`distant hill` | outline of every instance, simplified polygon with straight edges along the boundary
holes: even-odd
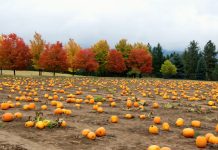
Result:
[[[163,49],[163,54],[164,56],[169,55],[172,53],[176,52],[177,53],[182,54],[184,52],[181,50],[176,50],[178,51],[174,50],[169,50]]]

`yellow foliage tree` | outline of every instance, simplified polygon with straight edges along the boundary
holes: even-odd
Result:
[[[74,74],[75,68],[75,57],[76,55],[81,49],[80,45],[76,43],[73,39],[69,39],[68,43],[65,45],[65,49],[67,50],[67,60],[69,67],[69,71],[73,72]]]
[[[95,55],[95,57],[100,66],[99,67],[99,71],[102,75],[105,71],[106,60],[109,53],[109,49],[110,49],[109,45],[106,40],[101,40],[99,41],[91,47],[91,48]]]
[[[32,56],[32,61],[34,69],[40,70],[39,71],[39,75],[41,75],[39,64],[39,59],[41,54],[44,50],[45,46],[45,41],[42,39],[40,34],[39,33],[35,33],[34,38],[34,39],[30,41],[30,49]]]

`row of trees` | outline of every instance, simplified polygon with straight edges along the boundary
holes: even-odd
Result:
[[[39,75],[42,75],[42,71],[45,70],[49,71],[58,72],[68,71],[74,74],[84,74],[104,76],[111,76],[115,75],[124,76],[129,75],[140,76],[143,74],[149,74],[156,77],[168,77],[209,80],[218,80],[217,52],[215,44],[211,41],[206,44],[203,50],[200,50],[197,42],[191,41],[186,50],[182,53],[171,53],[170,55],[164,56],[162,46],[159,44],[153,47],[149,44],[139,43],[129,44],[126,39],[122,39],[115,45],[115,49],[110,49],[109,45],[106,40],[100,40],[89,48],[83,50],[74,40],[70,39],[64,47],[59,41],[53,44],[47,43],[43,40],[40,34],[35,33],[33,40],[31,40],[29,45],[25,44],[22,38],[19,37],[15,34],[4,35],[0,36],[0,61],[1,75],[2,73],[2,69],[13,69],[15,75],[15,70],[26,69],[26,68],[31,69],[39,70]]]
[[[14,76],[17,70],[25,69],[27,68],[32,69],[39,70],[39,75],[42,75],[42,70],[53,71],[55,76],[55,72],[69,71],[73,73],[92,74],[96,74],[101,76],[110,75],[123,75],[127,73],[133,75],[152,72],[152,56],[148,49],[146,45],[142,43],[135,43],[133,46],[127,43],[126,40],[122,40],[116,45],[116,49],[111,50],[106,40],[101,40],[95,44],[91,48],[83,49],[74,40],[70,39],[68,43],[64,46],[59,41],[53,44],[47,43],[43,40],[40,34],[36,33],[35,32],[34,39],[30,41],[30,45],[25,44],[22,38],[18,37],[16,34],[2,35],[0,39],[0,61],[1,75],[2,73],[2,69],[10,69],[14,70]]]

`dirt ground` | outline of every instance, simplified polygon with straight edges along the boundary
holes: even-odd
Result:
[[[36,110],[24,111],[21,107],[17,107],[6,110],[0,110],[0,116],[5,112],[13,113],[18,112],[23,112],[23,118],[19,120],[17,119],[11,122],[0,122],[0,150],[81,150],[141,150],[146,149],[150,145],[156,144],[162,147],[167,146],[174,150],[193,150],[198,149],[195,145],[195,138],[186,138],[181,135],[182,129],[186,127],[191,127],[191,120],[199,120],[202,124],[201,128],[194,128],[197,135],[204,135],[210,132],[218,135],[215,131],[215,126],[218,122],[218,109],[212,109],[206,104],[211,97],[211,90],[218,88],[218,82],[208,82],[177,80],[141,79],[108,78],[76,77],[69,78],[65,77],[58,77],[54,78],[48,77],[36,78],[26,77],[0,77],[0,87],[4,88],[0,92],[0,102],[9,101],[16,102],[15,97],[20,95],[18,91],[11,92],[16,86],[20,85],[20,90],[28,92],[35,89],[39,95],[31,97],[38,97],[40,101],[35,103],[37,106]],[[40,106],[46,103],[49,109],[42,111],[44,116],[49,119],[57,119],[57,116],[53,114],[55,107],[50,105],[50,101],[44,97],[45,92],[53,96],[53,90],[64,89],[66,93],[58,93],[59,96],[63,96],[65,100],[69,93],[75,94],[79,87],[84,93],[75,97],[84,99],[89,93],[95,97],[99,95],[105,97],[111,93],[118,106],[111,108],[107,99],[103,104],[104,113],[99,113],[93,110],[91,104],[81,103],[81,108],[77,109],[74,103],[67,103],[63,100],[64,108],[72,110],[72,115],[68,117],[64,115],[58,116],[66,121],[68,125],[66,128],[46,128],[41,130],[34,128],[26,128],[24,125],[25,121],[28,120],[28,116],[34,116],[36,111],[41,111]],[[153,135],[148,132],[149,126],[153,124],[153,117],[141,120],[137,117],[142,114],[150,114],[161,117],[162,122],[169,122],[171,129],[169,132],[160,130],[158,135]],[[94,140],[90,140],[81,135],[81,131],[86,128],[90,129],[94,131],[102,125],[107,131],[107,135],[103,137],[99,137]],[[141,100],[146,100],[145,110],[141,110],[137,108],[126,109],[126,101],[127,97],[133,98],[134,96]],[[163,100],[162,96],[154,93],[157,88],[161,91],[172,90],[177,91],[181,99],[179,100],[170,100],[172,99]],[[194,95],[195,90],[200,94],[205,95],[207,100],[194,101],[190,101],[181,97],[182,90],[186,91],[187,95]],[[175,126],[176,119],[182,117],[185,121],[185,125],[182,127]],[[110,115],[116,115],[120,118],[118,123],[109,123]],[[126,85],[129,89],[127,95],[123,96],[121,94],[122,90],[120,85]],[[127,112],[135,116],[133,119],[127,119],[123,117]],[[218,146],[209,145],[204,150],[213,150],[218,149]],[[153,102],[159,102],[160,109],[152,109]],[[199,114],[195,109],[199,106],[207,111]],[[169,109],[166,105],[167,103],[174,107]],[[21,100],[22,105],[30,103]],[[96,89],[98,92],[92,92],[91,89]],[[142,96],[142,92],[146,93],[145,97]],[[162,125],[157,125],[160,129]],[[44,89],[40,89],[43,85]]]

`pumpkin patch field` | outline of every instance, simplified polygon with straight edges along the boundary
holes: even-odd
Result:
[[[143,79],[90,77],[0,77],[0,84],[0,150],[69,150],[76,149],[101,150],[154,150],[196,150],[200,149],[211,150],[218,150],[218,82],[193,81],[189,80],[170,80],[141,78]]]

